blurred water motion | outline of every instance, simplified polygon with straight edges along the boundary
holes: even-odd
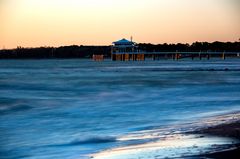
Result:
[[[135,132],[152,130],[161,128],[164,136],[173,132],[164,128],[174,125],[180,125],[186,123],[191,123],[202,118],[230,111],[239,110],[240,106],[240,64],[238,60],[214,61],[183,61],[179,62],[173,61],[119,62],[106,61],[101,63],[97,63],[86,60],[1,60],[0,65],[0,158],[48,159],[53,158],[65,159],[80,158],[87,158],[88,155],[113,148],[151,142],[151,138],[145,138],[133,140],[117,140],[123,136]]]

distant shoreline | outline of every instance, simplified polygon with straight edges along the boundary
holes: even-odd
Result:
[[[53,59],[55,58],[59,59],[80,58],[92,58],[93,55],[104,55],[105,58],[111,58],[111,45],[99,46],[92,46],[74,45],[69,46],[65,46],[55,47],[46,46],[42,47],[28,48],[19,46],[13,49],[4,49],[4,48],[0,50],[0,59]],[[161,44],[141,43],[137,44],[138,50],[149,52],[240,52],[240,42],[222,42],[216,41],[211,43],[207,42],[195,42],[191,44],[184,44],[180,43],[174,44],[166,44],[168,43]]]

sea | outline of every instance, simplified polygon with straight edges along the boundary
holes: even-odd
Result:
[[[164,150],[156,156],[141,154],[137,151],[131,156],[120,157],[115,150],[115,155],[102,157],[97,155],[102,152],[106,152],[123,147],[128,147],[153,143],[161,137],[155,137],[180,133],[194,129],[194,123],[213,116],[240,110],[240,59],[231,59],[223,60],[219,59],[201,60],[181,60],[137,61],[121,62],[106,60],[102,62],[95,62],[88,59],[74,59],[64,60],[53,59],[49,60],[0,60],[0,159],[65,159],[114,158],[131,159],[144,158],[148,159],[155,158],[159,159],[167,157]],[[168,146],[168,153],[173,158],[182,153],[199,153],[199,151],[189,152],[173,146]],[[146,132],[153,132],[158,134],[153,138],[147,137]]]

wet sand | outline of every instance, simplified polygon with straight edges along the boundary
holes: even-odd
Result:
[[[223,124],[211,127],[194,132],[198,134],[200,134],[198,133],[204,134],[217,136],[235,138],[236,140],[240,140],[240,120],[239,120],[232,123]],[[216,159],[236,159],[240,157],[240,144],[234,144],[227,148],[226,149],[226,150],[219,152],[215,152],[207,154],[200,155],[199,157],[204,157]]]
[[[237,122],[231,123],[223,124],[211,127],[208,127],[208,128],[197,131],[196,131],[197,133],[213,135],[225,137],[230,137],[238,139],[240,139],[240,121],[235,121]]]

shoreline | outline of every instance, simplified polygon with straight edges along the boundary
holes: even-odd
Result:
[[[98,159],[111,159],[126,158],[124,159],[133,158],[141,158],[145,159],[150,158],[190,158],[199,159],[197,158],[220,159],[226,158],[233,159],[236,155],[240,156],[240,111],[236,111],[208,117],[207,117],[199,122],[194,122],[190,124],[183,125],[182,129],[189,128],[193,128],[192,130],[188,130],[184,132],[174,132],[163,137],[159,132],[161,132],[161,129],[140,132],[140,134],[131,134],[118,138],[119,141],[129,140],[150,139],[156,139],[155,141],[147,143],[136,145],[124,146],[102,151],[95,154],[90,154],[89,158]],[[179,128],[181,129],[181,125]]]
[[[237,121],[229,123],[226,123],[210,127],[208,127],[204,129],[193,132],[192,133],[208,135],[233,138],[233,139],[240,140],[240,120],[237,120]],[[203,154],[196,156],[194,157],[205,157],[215,159],[224,159],[228,158],[229,159],[233,159],[238,158],[235,156],[240,156],[240,143],[236,144],[229,145],[229,148],[225,148],[227,149],[221,151]]]

